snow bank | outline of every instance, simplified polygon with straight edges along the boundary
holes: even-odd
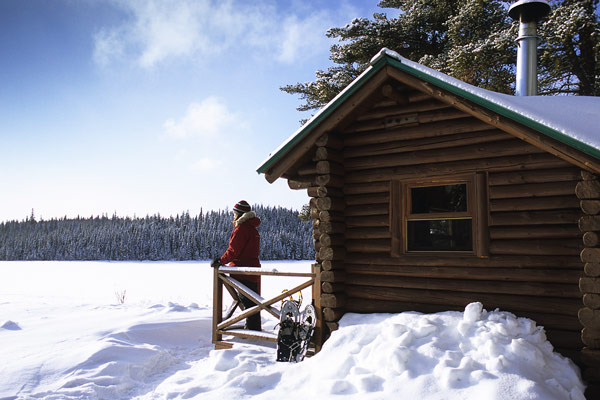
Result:
[[[210,268],[170,263],[152,269],[144,262],[143,282],[160,282],[166,271],[199,282],[190,292],[166,288],[154,296],[186,298],[188,303],[156,302],[154,297],[123,304],[66,303],[64,291],[56,306],[46,292],[39,298],[15,295],[10,279],[0,282],[0,352],[4,357],[0,367],[0,400],[138,399],[278,399],[381,399],[400,398],[457,400],[462,399],[551,399],[582,400],[584,388],[578,369],[571,361],[555,353],[542,328],[533,321],[505,312],[484,310],[479,302],[468,305],[463,312],[345,315],[320,353],[297,364],[275,362],[276,352],[274,345],[238,339],[233,349],[215,351],[211,342],[212,311],[209,303],[188,301],[203,297],[212,285]],[[304,270],[300,263],[276,265],[278,269]],[[263,328],[274,331],[276,322],[263,315]],[[103,263],[85,264],[95,274],[106,269]],[[280,282],[270,290],[276,293],[293,282]],[[91,286],[90,291],[106,292],[111,286]],[[119,264],[138,272],[139,265]],[[143,275],[133,274],[134,282],[139,283]]]

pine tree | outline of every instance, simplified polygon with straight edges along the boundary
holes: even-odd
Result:
[[[330,48],[330,59],[336,64],[325,70],[317,70],[315,81],[288,85],[281,88],[285,92],[298,95],[305,102],[297,108],[300,112],[319,108],[326,104],[362,72],[369,64],[370,59],[384,46],[405,57],[477,86],[502,93],[514,94],[516,46],[518,23],[510,18],[507,11],[512,2],[497,0],[382,0],[377,5],[382,8],[393,8],[401,11],[397,17],[389,19],[385,13],[374,13],[373,19],[357,18],[345,26],[330,29],[326,35],[339,41]],[[539,94],[565,94],[598,95],[600,88],[600,35],[598,9],[598,0],[551,0],[552,11],[542,24],[539,31],[542,41],[540,48],[541,80],[539,86]]]

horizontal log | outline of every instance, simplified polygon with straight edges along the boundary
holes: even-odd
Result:
[[[457,306],[464,307],[473,302],[481,302],[486,309],[492,309],[499,308],[505,311],[516,312],[521,311],[547,313],[550,309],[555,314],[570,316],[577,315],[578,310],[581,306],[581,300],[568,298],[525,296],[501,294],[457,292],[443,290],[433,291],[429,290],[398,288],[388,288],[346,284],[346,291],[347,297],[369,300],[378,300],[408,302],[413,302],[416,298],[420,303],[429,304],[444,304],[448,306]]]
[[[331,221],[313,220],[313,227],[318,230],[322,234],[341,234],[345,231],[346,225],[342,222]]]
[[[389,193],[389,182],[385,188],[385,192],[381,193],[377,193],[361,195],[345,195],[344,198],[346,202],[347,207],[357,206],[374,205],[389,205],[390,196]]]
[[[580,203],[580,207],[582,211],[586,214],[591,215],[595,215],[600,214],[600,200],[581,200]]]
[[[570,270],[566,269],[555,269],[550,272],[544,269],[537,269],[490,267],[467,267],[445,266],[429,266],[425,269],[417,262],[412,266],[390,265],[377,265],[346,263],[345,267],[345,271],[352,274],[409,277],[455,279],[484,280],[497,281],[514,282],[561,283],[577,286],[582,275],[581,271]]]
[[[322,270],[323,271],[343,271],[344,269],[344,265],[343,261],[329,260],[323,260],[321,264]]]
[[[330,308],[328,307],[323,309],[323,316],[324,320],[329,322],[333,322],[337,321],[344,315],[345,311],[343,308]]]
[[[339,136],[332,133],[325,133],[318,138],[314,144],[318,147],[325,147],[333,149],[340,150],[343,146],[343,140]]]
[[[593,349],[587,348],[583,348],[581,351],[581,359],[582,363],[588,366],[600,368],[600,350]]]
[[[346,262],[349,264],[361,264],[377,266],[396,266],[447,267],[504,267],[520,269],[526,268],[535,269],[553,270],[560,269],[572,269],[580,272],[582,265],[580,256],[554,256],[500,255],[493,255],[488,258],[481,258],[470,256],[464,256],[441,257],[433,255],[413,255],[402,257],[390,257],[366,255],[362,254],[349,252]]]
[[[454,292],[489,293],[554,297],[581,299],[581,294],[576,285],[550,283],[516,282],[477,280],[442,279],[426,278],[411,278],[405,277],[356,274],[347,273],[345,283],[349,285],[372,286],[386,288],[396,288],[419,289],[435,291],[440,290],[446,290]],[[352,295],[352,291],[347,288],[347,294]]]
[[[493,170],[502,171],[527,170],[542,168],[562,167],[568,165],[565,161],[546,153],[532,154],[491,158],[487,158],[420,165],[401,166],[385,168],[379,168],[362,171],[347,171],[344,178],[346,183],[378,182],[385,181],[389,183],[389,179],[412,179],[416,176],[448,176],[479,171]]]
[[[490,129],[489,125],[471,117],[468,118],[428,123],[412,127],[399,127],[399,128],[359,133],[354,134],[350,132],[344,136],[344,147],[361,146],[392,141],[400,137],[406,140],[457,134],[462,133],[481,131]]]
[[[344,282],[345,280],[346,274],[344,271],[332,270],[322,270],[320,276],[320,280],[323,282]]]
[[[593,349],[600,349],[600,330],[595,330],[585,327],[584,327],[581,333],[581,340],[588,348]]]
[[[362,239],[360,240],[347,240],[345,244],[347,251],[354,252],[358,252],[367,254],[378,253],[385,253],[389,254],[391,251],[391,241],[388,239]]]
[[[423,113],[423,112],[448,109],[452,109],[449,105],[430,98],[430,97],[416,99],[409,95],[410,103],[404,106],[400,106],[394,102],[388,105],[381,103],[359,115],[357,119],[358,121],[384,118],[389,115],[418,112]],[[416,92],[418,96],[422,96],[423,92]]]
[[[341,188],[337,188],[322,186],[312,186],[307,189],[307,193],[309,197],[317,198],[328,197],[341,197],[345,196]]]
[[[579,320],[583,326],[589,329],[594,330],[600,330],[600,310],[595,310],[585,307],[578,310],[578,316]]]
[[[296,174],[301,177],[311,176],[310,177],[317,175],[316,164],[312,163],[310,163],[299,167],[296,171]]]
[[[328,175],[320,175],[316,176],[315,181],[316,185],[321,186],[329,186],[338,188],[342,188],[344,185],[344,177],[336,175],[326,174]]]
[[[343,246],[345,241],[344,235],[340,234],[332,234],[324,233],[320,235],[319,241],[322,246],[328,247],[337,246]]]
[[[453,135],[428,138],[423,138],[411,140],[404,140],[400,135],[393,141],[355,147],[349,147],[345,148],[343,154],[345,159],[362,157],[386,155],[411,152],[464,146],[476,144],[486,143],[511,139],[512,137],[497,129],[489,130],[464,133]]]
[[[321,211],[343,211],[345,207],[345,203],[342,198],[324,197],[315,198],[316,202],[316,208]]]
[[[586,277],[582,277],[579,281],[579,287],[581,291],[581,293],[589,293],[600,294],[600,278]]]
[[[346,249],[342,247],[322,247],[319,251],[319,258],[322,260],[344,260],[346,253]]]
[[[487,158],[507,157],[516,155],[531,154],[540,154],[541,150],[517,140],[511,140],[494,143],[488,143],[450,148],[439,149],[424,151],[416,151],[396,154],[377,156],[372,156],[357,158],[349,158],[345,160],[345,168],[349,171],[388,167],[408,166],[435,163],[440,163]]]
[[[531,211],[546,210],[569,209],[579,209],[579,200],[574,196],[553,196],[551,197],[512,198],[500,199],[492,199],[489,203],[490,212],[515,211]]]
[[[336,322],[332,322],[326,321],[325,324],[327,329],[330,333],[335,331],[339,329],[339,324]]]
[[[584,246],[589,247],[598,247],[600,244],[600,235],[596,232],[585,232],[583,235],[583,242]]]
[[[347,217],[357,217],[379,215],[389,215],[389,204],[362,204],[364,205],[352,206],[347,206],[344,212]]]
[[[546,225],[569,224],[577,225],[581,214],[578,210],[557,210],[555,211],[542,211],[520,212],[513,212],[491,213],[489,220],[490,226],[517,225]]]
[[[322,292],[325,293],[336,293],[343,292],[345,287],[343,283],[333,282],[323,282],[321,286]]]
[[[341,212],[329,210],[320,210],[322,211],[318,211],[318,219],[324,222],[339,222],[343,223],[344,219],[344,214]]]
[[[349,201],[354,201],[349,199],[355,195],[359,199],[370,194],[376,193],[376,194],[389,196],[390,182],[388,180],[381,182],[371,182],[351,183],[347,183],[344,187],[345,198]],[[357,203],[351,202],[352,205],[357,204],[367,204],[365,203]]]
[[[332,161],[318,161],[316,164],[316,173],[321,175],[328,174],[340,175],[344,175],[345,171],[342,165]]]
[[[564,349],[579,350],[583,347],[583,343],[581,339],[581,331],[571,331],[551,330],[545,329],[547,340],[560,352],[558,349]]]
[[[386,214],[382,216],[356,217],[346,217],[346,228],[379,227],[389,227],[389,218]]]
[[[346,239],[391,239],[391,234],[389,228],[385,227],[386,228],[355,228],[346,230],[345,235]]]
[[[491,242],[489,248],[490,254],[517,255],[574,255],[580,253],[583,246],[581,240],[568,240],[548,239],[546,240],[496,240]]]
[[[584,271],[587,276],[594,277],[599,277],[600,275],[600,263],[598,262],[587,262],[584,267]]]
[[[585,181],[580,181],[576,186],[576,194],[579,199],[600,199],[600,181],[596,180],[589,180]]]
[[[591,180],[596,180],[598,179],[598,175],[595,174],[586,170],[580,170],[581,178],[586,181]]]
[[[502,185],[523,184],[570,181],[579,181],[579,170],[576,168],[560,168],[558,169],[547,169],[531,171],[504,172],[502,173],[490,173],[488,177],[488,184],[491,186]]]
[[[583,296],[583,304],[587,307],[591,309],[600,309],[600,294],[590,293],[585,293]]]
[[[345,306],[346,300],[346,294],[338,294],[322,293],[320,299],[322,307],[335,308],[340,308]]]
[[[581,251],[580,256],[581,261],[585,262],[586,263],[592,263],[596,264],[600,263],[600,248],[588,248],[586,247]]]
[[[545,239],[568,238],[579,238],[582,234],[576,226],[566,225],[533,225],[531,226],[504,226],[490,227],[489,232],[489,236],[491,240],[500,239]]]
[[[307,189],[314,185],[315,184],[312,179],[302,180],[298,180],[288,179],[288,187],[293,190],[298,190]]]
[[[596,231],[600,231],[600,215],[585,215],[579,218],[578,223],[579,229],[583,232]]]
[[[326,147],[317,147],[313,160],[316,161],[331,161],[335,162],[339,164],[343,164],[343,156],[341,151],[334,149]]]
[[[510,198],[521,198],[532,197],[573,195],[574,193],[575,182],[572,181],[568,182],[533,183],[530,184],[514,185],[491,186],[489,189],[489,195],[490,199]]]
[[[347,302],[345,307],[347,312],[364,313],[396,313],[408,311],[415,311],[425,313],[434,313],[446,311],[464,311],[464,305],[451,305],[441,299],[438,304],[417,303],[417,298],[413,299],[409,302],[392,301],[372,300],[365,301],[365,299],[348,297]],[[572,315],[561,315],[538,312],[516,311],[518,317],[528,318],[536,321],[538,325],[543,326],[547,329],[570,330],[580,334],[581,326],[575,313]]]

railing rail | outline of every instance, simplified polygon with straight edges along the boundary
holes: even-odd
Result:
[[[276,341],[277,334],[268,332],[261,332],[236,328],[234,324],[262,311],[266,311],[279,321],[280,311],[275,304],[292,295],[312,286],[312,301],[317,311],[317,327],[315,328],[314,341],[316,349],[320,348],[321,343],[320,336],[321,329],[320,306],[320,287],[318,265],[314,264],[312,273],[290,272],[283,272],[275,270],[261,269],[250,267],[225,267],[214,268],[213,297],[213,318],[212,341],[216,348],[230,348],[233,344],[223,340],[223,335],[271,341]],[[230,275],[231,273],[237,275],[304,277],[309,279],[289,290],[283,290],[281,294],[269,299],[264,298]],[[234,301],[223,316],[223,287],[227,290]],[[245,310],[238,297],[238,292],[253,301],[255,305]],[[235,311],[238,307],[243,311],[234,316]]]

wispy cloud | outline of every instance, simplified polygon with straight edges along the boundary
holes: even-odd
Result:
[[[141,67],[150,68],[172,58],[194,58],[201,59],[243,46],[258,56],[265,56],[283,63],[291,63],[314,53],[315,49],[328,50],[328,40],[325,36],[325,30],[341,21],[334,21],[335,16],[325,11],[302,11],[289,8],[284,11],[276,7],[273,2],[228,0],[145,0],[115,0],[115,5],[124,11],[124,18],[119,25],[101,28],[95,36],[94,59],[98,64],[107,65],[115,61],[133,60]]]
[[[184,116],[180,120],[169,119],[164,123],[163,127],[168,136],[178,138],[201,138],[211,140],[221,137],[233,131],[238,131],[244,128],[245,123],[231,111],[227,107],[225,103],[222,99],[215,97],[209,97],[198,103],[193,103],[189,105]]]

